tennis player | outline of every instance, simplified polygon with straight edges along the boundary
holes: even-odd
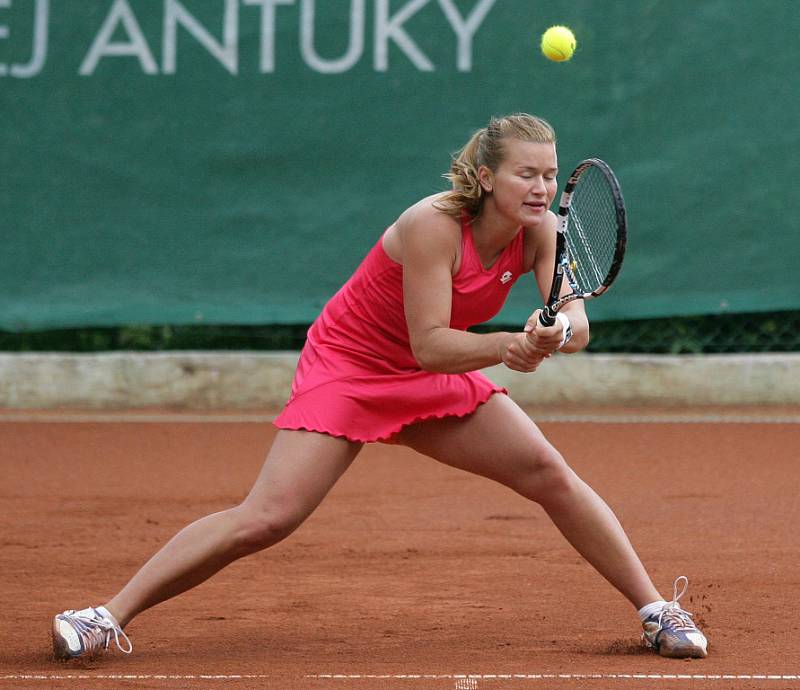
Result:
[[[541,326],[536,309],[522,331],[478,334],[465,330],[498,314],[515,280],[533,270],[544,300],[549,290],[555,258],[556,217],[549,210],[557,190],[557,159],[554,130],[543,120],[525,113],[492,119],[487,127],[476,132],[451,163],[452,190],[426,198],[409,207],[389,226],[345,285],[333,296],[308,332],[287,404],[275,422],[279,430],[254,487],[241,504],[190,523],[153,556],[114,597],[102,605],[56,614],[52,625],[55,657],[66,659],[91,655],[108,647],[112,638],[120,650],[129,654],[133,648],[123,629],[137,614],[199,584],[236,559],[270,547],[288,536],[311,514],[368,441],[402,444],[447,464],[499,482],[541,506],[576,550],[639,610],[645,643],[667,657],[706,657],[707,640],[678,602],[689,582],[683,576],[676,580],[672,600],[667,603],[655,588],[616,517],[599,496],[579,478],[531,420],[504,391],[476,370],[501,363],[515,371],[532,373],[555,352],[573,353],[587,347],[590,328],[580,299],[568,304],[551,327]]]

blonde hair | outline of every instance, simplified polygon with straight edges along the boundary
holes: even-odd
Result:
[[[505,158],[504,140],[509,139],[539,143],[555,143],[556,139],[555,131],[549,123],[538,117],[524,113],[518,113],[501,117],[492,117],[487,126],[475,132],[463,148],[453,157],[450,171],[443,176],[452,183],[452,190],[443,194],[433,205],[438,209],[459,219],[464,210],[474,217],[481,213],[486,193],[480,184],[478,175],[479,167],[484,166],[495,172]]]

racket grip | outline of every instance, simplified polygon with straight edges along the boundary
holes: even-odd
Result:
[[[552,326],[556,322],[556,318],[554,314],[552,314],[549,307],[545,306],[541,312],[538,319],[540,324],[547,327]]]

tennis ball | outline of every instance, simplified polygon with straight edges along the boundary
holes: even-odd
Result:
[[[565,26],[556,25],[547,29],[542,36],[541,43],[541,48],[542,52],[548,59],[559,62],[569,60],[572,56],[576,47],[576,38],[570,29]]]

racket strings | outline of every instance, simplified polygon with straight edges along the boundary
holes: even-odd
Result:
[[[596,256],[593,248],[587,237],[587,233],[579,216],[575,213],[572,217],[573,232],[567,235],[568,253],[568,266],[574,282],[581,288],[586,288],[589,284],[600,285],[607,274],[602,267],[602,260]]]
[[[589,293],[604,285],[613,265],[617,252],[618,230],[616,207],[613,191],[605,176],[600,170],[590,167],[581,176],[573,194],[570,206],[566,236],[568,252],[569,279],[578,292]]]

